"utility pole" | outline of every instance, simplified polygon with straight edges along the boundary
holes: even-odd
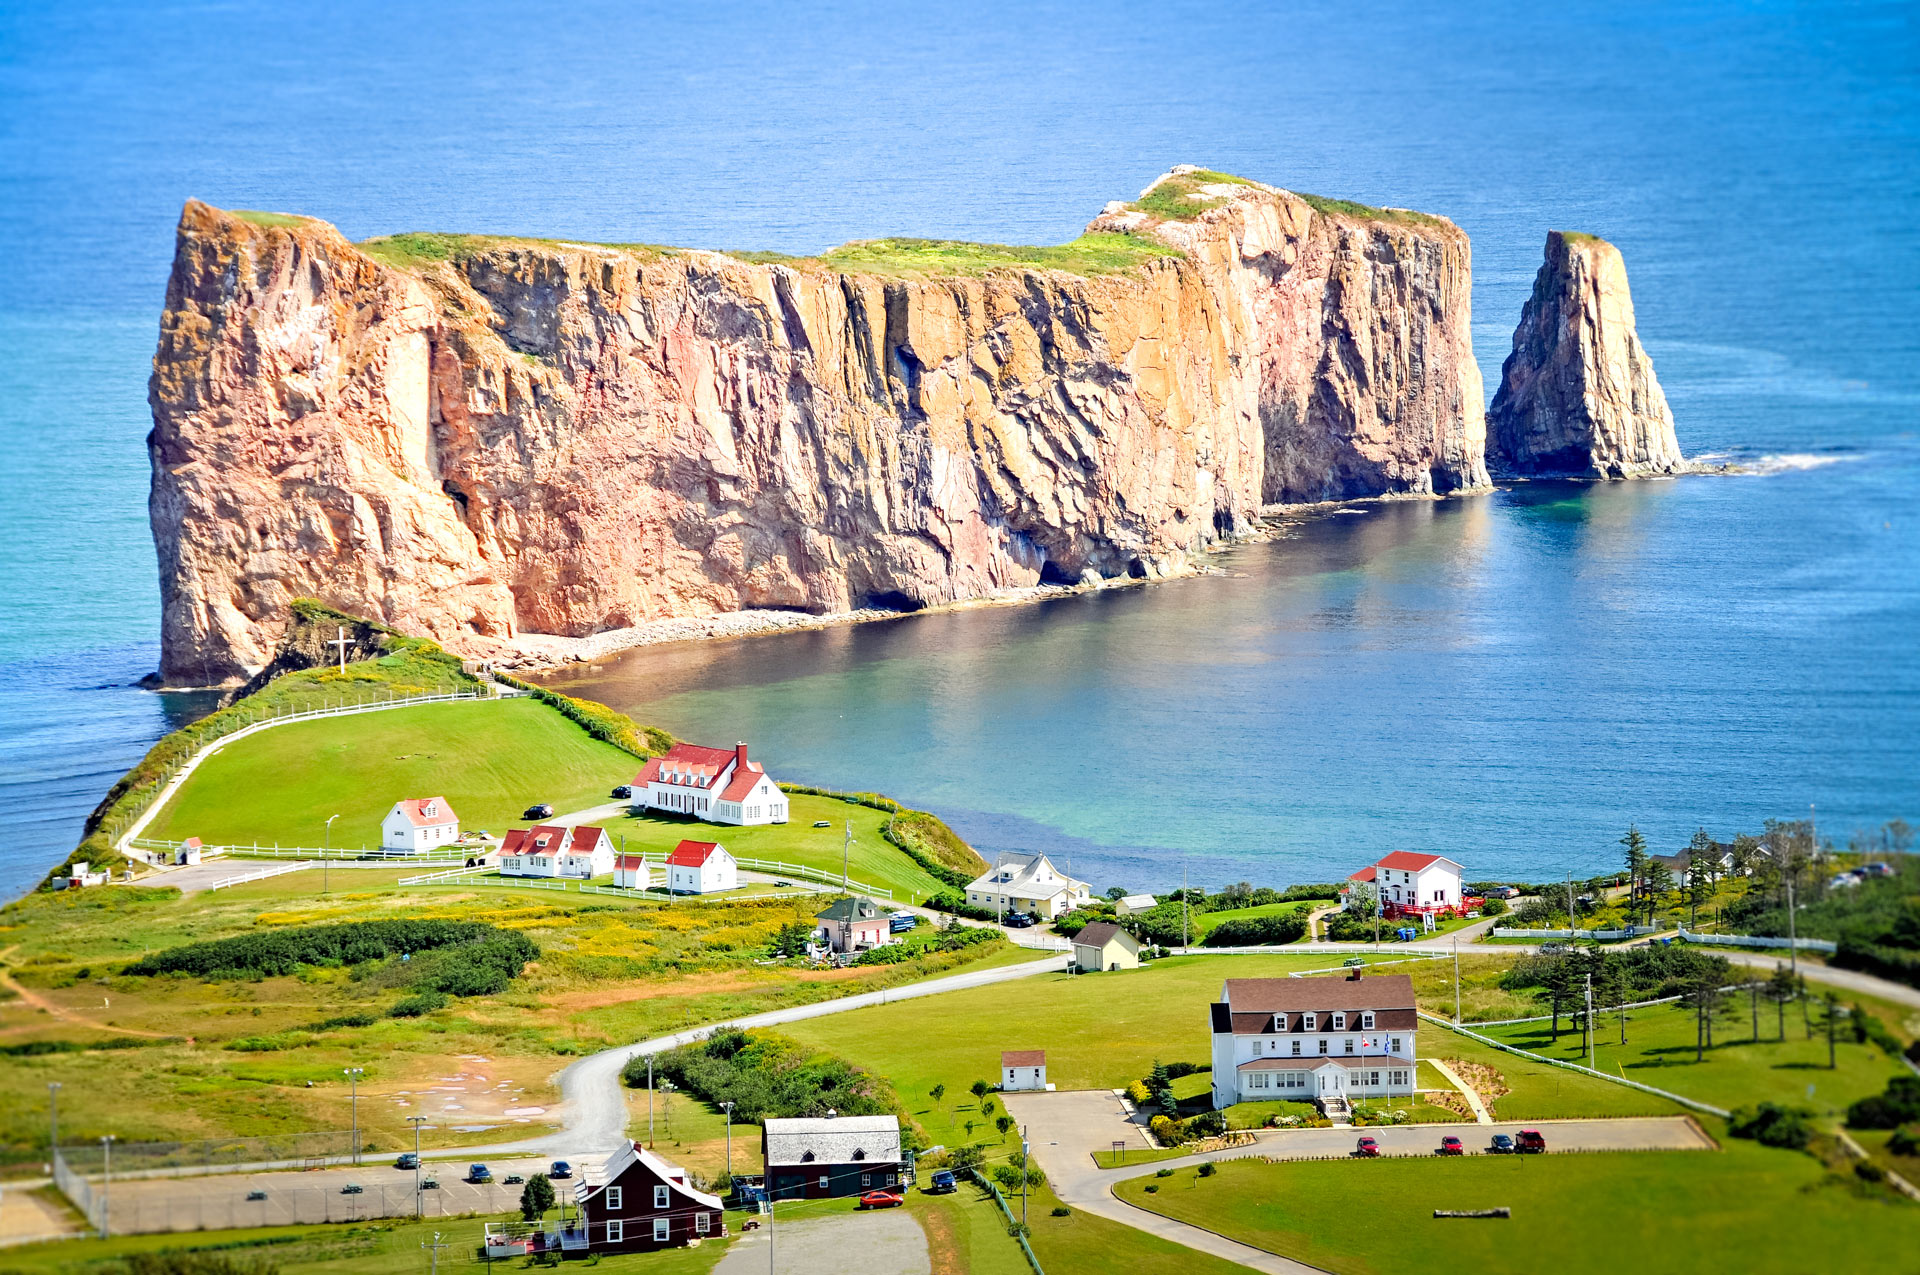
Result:
[[[442,1232],[435,1232],[433,1240],[430,1245],[427,1241],[421,1241],[421,1249],[431,1251],[430,1275],[437,1275],[437,1266],[438,1252],[443,1248],[451,1247],[451,1242],[442,1242]]]
[[[420,1160],[420,1128],[426,1117],[420,1116],[407,1117],[414,1129],[414,1160],[416,1207],[416,1218],[424,1218],[422,1178],[422,1170]]]
[[[1797,976],[1797,942],[1794,909],[1793,884],[1791,865],[1789,865],[1786,875],[1787,906],[1790,944],[1789,948],[1790,970]]]
[[[1570,870],[1567,875],[1567,889],[1569,920],[1569,939],[1576,937],[1577,925],[1577,914],[1575,910],[1575,898],[1571,879]]]
[[[1182,949],[1184,953],[1190,945],[1189,930],[1189,902],[1187,892],[1189,881],[1188,866],[1183,862],[1182,911]]]
[[[1585,975],[1585,1007],[1584,1022],[1588,1043],[1589,1068],[1596,1068],[1596,1034],[1594,1030],[1593,1011],[1592,977],[1590,972]]]
[[[849,874],[848,864],[849,860],[851,839],[851,822],[850,817],[845,823],[845,835],[843,839],[843,891],[847,890],[848,886]]]
[[[1023,1236],[1027,1231],[1027,1211],[1030,1146],[1027,1127],[1022,1126],[1022,1206],[1021,1223]]]
[[[734,1101],[726,1101],[721,1103],[726,1116],[726,1171],[730,1184],[732,1179],[731,1164],[731,1142],[730,1138],[731,1114],[735,1106]]]
[[[57,1094],[62,1087],[61,1082],[48,1082],[49,1097],[50,1122],[50,1161],[58,1146]]]
[[[100,1138],[103,1149],[103,1178],[102,1205],[100,1219],[100,1233],[102,1239],[110,1238],[110,1187],[111,1183],[110,1160],[111,1143],[115,1140],[115,1135],[107,1134]]]
[[[357,1166],[360,1162],[359,1141],[357,1123],[357,1081],[364,1072],[364,1068],[356,1067],[343,1068],[343,1073],[350,1081],[350,1107],[352,1128],[351,1141],[351,1155],[352,1163]]]
[[[1456,1009],[1454,1021],[1457,1025],[1461,1020],[1461,1004],[1460,981],[1458,950],[1458,939],[1457,934],[1453,938],[1453,959],[1455,990]]]
[[[1829,1047],[1829,1071],[1837,1067],[1835,1052],[1835,1032],[1836,1004],[1833,994],[1829,991],[1825,996],[1827,1040]]]
[[[331,823],[341,816],[337,813],[326,820],[326,833],[323,845],[323,894],[328,893],[328,877]]]
[[[648,1143],[649,1148],[653,1147],[655,1138],[654,1109],[653,1056],[648,1054],[648,1116],[649,1120]]]

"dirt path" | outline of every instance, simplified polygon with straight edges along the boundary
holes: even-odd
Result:
[[[12,977],[7,962],[17,947],[11,947],[0,953],[0,987],[17,995],[23,1003],[56,1019],[69,1024],[108,1033],[155,1039],[170,1039],[169,1034],[98,1023],[57,1004],[22,986]],[[0,1034],[11,1034],[34,1029],[30,1026],[14,1028]]]
[[[1437,1058],[1430,1057],[1425,1060],[1462,1094],[1472,1111],[1477,1122],[1482,1125],[1490,1125],[1494,1123],[1493,1118],[1476,1091],[1467,1083],[1445,1062]]]

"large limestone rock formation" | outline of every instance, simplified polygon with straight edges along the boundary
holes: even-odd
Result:
[[[184,210],[151,384],[152,521],[162,570],[164,678],[178,685],[240,680],[272,659],[292,598],[309,595],[475,655],[506,654],[523,634],[587,635],[655,620],[766,607],[827,613],[869,604],[913,608],[1041,582],[1183,571],[1189,555],[1248,527],[1263,504],[1484,486],[1482,389],[1469,344],[1470,255],[1465,234],[1444,219],[1331,204],[1187,170],[1166,177],[1188,195],[1184,205],[1115,205],[1090,228],[1129,265],[1077,272],[1016,264],[937,275],[870,253],[871,271],[836,268],[832,258],[761,264],[718,253],[434,235],[354,245],[318,220],[229,214],[192,202]]]
[[[1668,406],[1635,328],[1635,315],[1623,259],[1615,246],[1592,236],[1552,230],[1547,237],[1545,257],[1518,326],[1488,418],[1493,466],[1501,473],[1611,478],[1677,473],[1685,468]]]

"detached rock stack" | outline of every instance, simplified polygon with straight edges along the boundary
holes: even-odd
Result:
[[[1671,414],[1648,355],[1637,337],[1634,309],[1622,255],[1612,244],[1589,235],[1552,230],[1547,237],[1544,261],[1517,328],[1498,391],[1487,416],[1491,468],[1505,474],[1617,479],[1682,472],[1686,467],[1676,439]]]

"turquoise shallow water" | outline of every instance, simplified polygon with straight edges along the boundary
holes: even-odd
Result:
[[[23,3],[0,16],[0,790],[15,831],[0,850],[0,893],[22,886],[72,843],[98,792],[191,704],[127,688],[156,658],[157,590],[145,523],[144,387],[179,203],[186,197],[327,216],[354,237],[415,228],[804,250],[881,233],[1057,243],[1172,162],[1196,161],[1311,191],[1447,213],[1475,240],[1475,344],[1491,389],[1550,225],[1604,233],[1626,251],[1645,338],[1672,399],[1686,450],[1771,458],[1764,477],[1510,495],[1344,516],[1232,556],[1227,576],[1067,603],[632,659],[609,694],[676,730],[753,736],[791,774],[884,786],[949,812],[984,844],[1072,846],[1079,865],[1164,882],[1179,851],[1211,875],[1319,876],[1386,845],[1459,845],[1517,875],[1606,859],[1617,824],[1639,817],[1663,838],[1818,806],[1834,829],[1920,813],[1920,598],[1915,514],[1920,186],[1920,43],[1910,5],[1027,4],[907,12],[893,5],[709,5],[694,13],[589,3],[559,14],[504,5],[295,7],[170,0],[147,6]],[[1162,788],[1168,766],[1201,775],[1200,788]]]

